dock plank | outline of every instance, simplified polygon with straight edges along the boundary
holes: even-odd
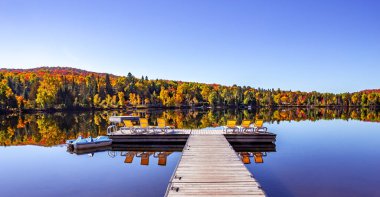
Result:
[[[224,136],[224,132],[219,130],[211,133],[200,131],[192,131],[185,146],[179,163],[170,181],[167,189],[166,196],[170,197],[205,196],[265,196],[264,192],[261,188],[259,184],[241,161]]]

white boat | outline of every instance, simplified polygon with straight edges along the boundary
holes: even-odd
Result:
[[[86,149],[102,147],[111,145],[113,140],[106,136],[98,136],[97,138],[87,137],[89,138],[84,138],[81,136],[80,136],[75,140],[67,140],[66,143],[69,149],[70,148],[76,150],[82,149]]]

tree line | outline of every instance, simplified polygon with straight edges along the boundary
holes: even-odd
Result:
[[[227,86],[216,84],[209,84],[156,79],[150,80],[147,76],[139,78],[134,76],[130,73],[126,76],[118,76],[102,73],[97,73],[66,67],[43,67],[32,69],[0,69],[0,111],[19,110],[40,110],[93,109],[108,109],[112,108],[141,107],[181,108],[196,107],[231,108],[248,107],[305,106],[326,107],[324,106],[371,107],[380,106],[380,90],[368,90],[359,92],[335,94],[331,93],[308,92],[255,88],[248,86]]]

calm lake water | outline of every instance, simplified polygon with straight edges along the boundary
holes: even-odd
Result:
[[[263,163],[255,163],[251,157],[251,164],[246,165],[260,183],[268,196],[380,196],[378,185],[380,179],[380,128],[378,111],[351,109],[339,110],[313,109],[315,110],[289,109],[285,110],[236,111],[178,111],[150,112],[142,111],[133,114],[148,117],[153,125],[157,117],[164,117],[172,124],[179,128],[200,128],[223,125],[227,119],[264,118],[270,131],[278,135],[274,152],[264,152]],[[108,117],[113,114],[125,114],[126,112],[87,112],[79,113],[33,114],[0,116],[0,173],[0,196],[163,196],[171,176],[179,160],[181,153],[176,150],[135,150],[107,151],[80,155],[68,153],[64,144],[65,140],[75,138],[79,135],[94,136],[105,134]],[[166,154],[166,163],[159,165],[158,154]],[[137,154],[132,161],[127,161],[126,152]],[[142,154],[149,154],[149,162],[141,160]]]

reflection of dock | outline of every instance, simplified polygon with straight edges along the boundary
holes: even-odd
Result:
[[[183,153],[181,159],[172,177],[166,192],[166,196],[205,196],[210,195],[239,196],[255,195],[260,196],[264,196],[264,192],[237,155],[222,133],[208,134],[203,133],[195,134],[191,133],[183,150]]]
[[[276,152],[276,145],[273,143],[230,143],[235,151],[238,152]]]
[[[125,163],[129,164],[133,162],[134,158],[135,157],[140,158],[140,165],[149,165],[149,159],[151,155],[155,158],[159,159],[158,160],[158,165],[162,166],[166,166],[167,161],[167,157],[173,152],[142,152],[131,151],[124,153],[125,152],[121,152],[121,156],[124,156],[125,158],[124,163]]]
[[[180,152],[183,150],[184,144],[172,144],[168,143],[164,144],[159,143],[155,144],[147,144],[129,143],[120,143],[116,144],[113,144],[112,147],[112,151],[147,151],[160,152],[165,151],[176,152]]]

